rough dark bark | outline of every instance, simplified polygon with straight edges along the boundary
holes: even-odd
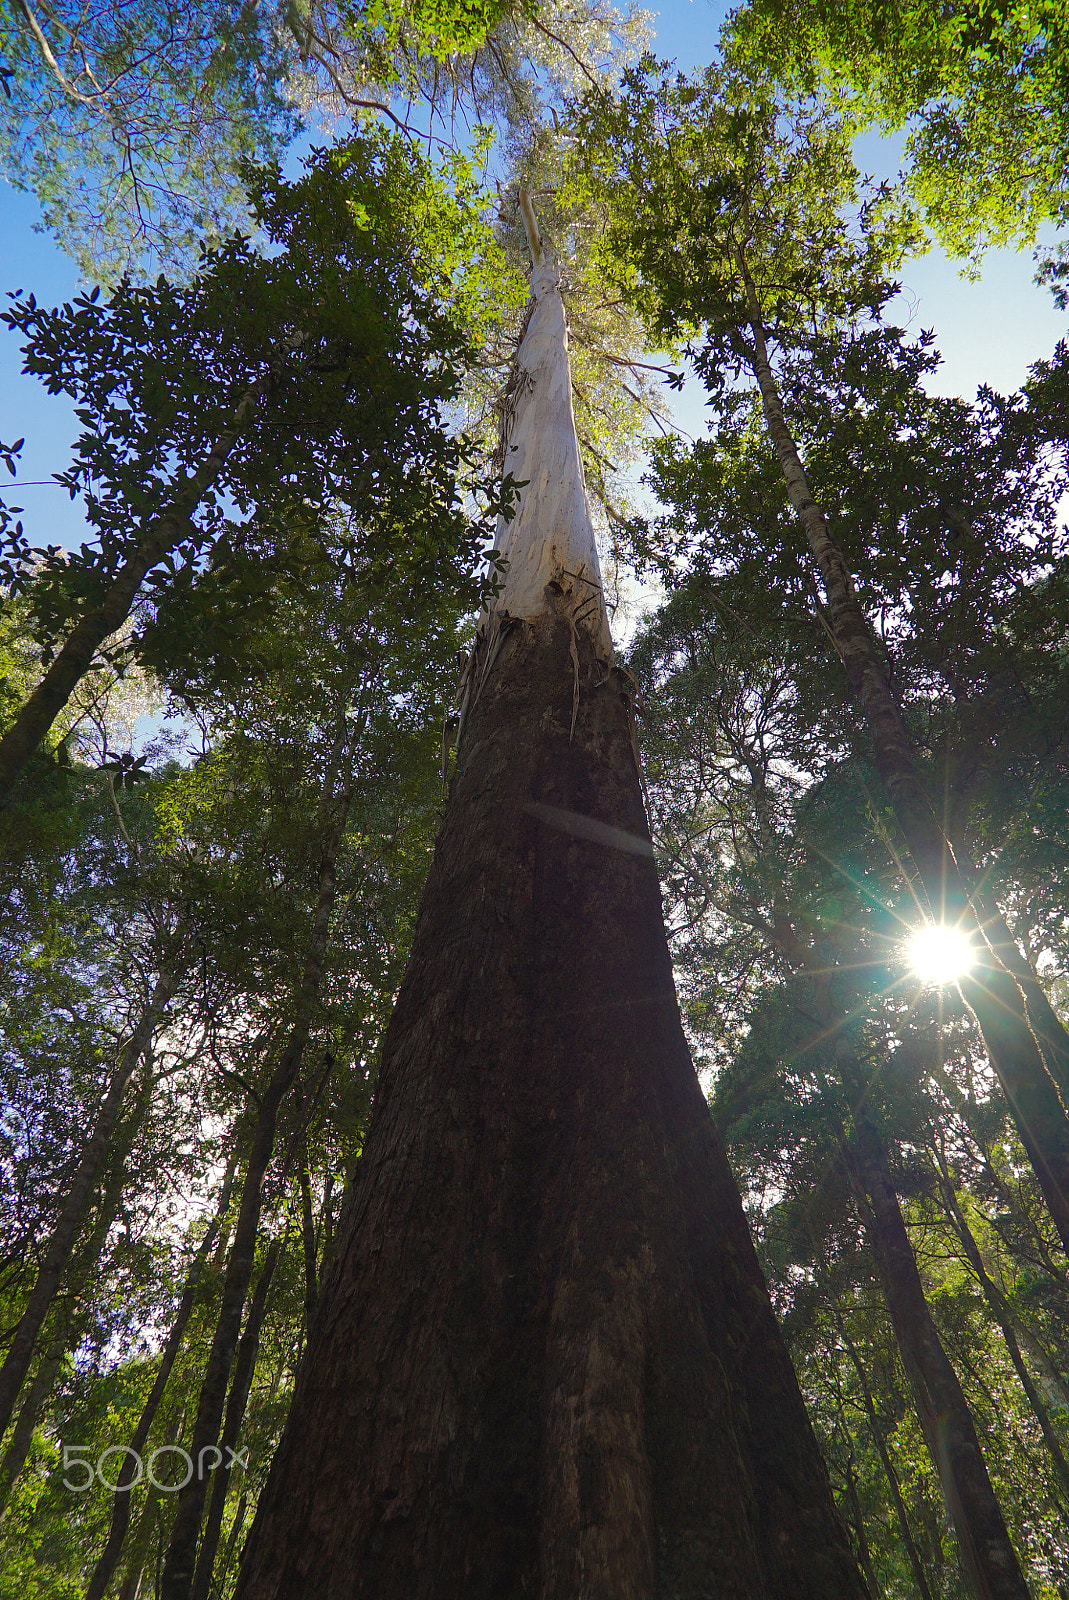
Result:
[[[118,1123],[127,1086],[150,1042],[178,982],[173,969],[160,972],[147,1006],[112,1075],[81,1158],[62,1205],[36,1279],[0,1373],[0,1437],[7,1429],[21,1388],[32,1361],[36,1341],[68,1265],[73,1248],[90,1207],[111,1138]]]
[[[585,637],[560,617],[512,626],[465,722],[453,791],[420,914],[411,959],[385,1043],[373,1119],[332,1268],[325,1277],[289,1420],[248,1541],[237,1593],[244,1600],[521,1600],[847,1599],[863,1592],[751,1244],[737,1190],[693,1070],[681,1028],[636,763],[626,679],[594,661]]]
[[[252,1384],[271,1284],[285,1240],[277,1237],[269,1247],[250,1305],[245,1327],[238,1345],[223,1427],[219,1442],[223,1457],[213,1473],[211,1492],[191,1594],[191,1600],[208,1600],[231,1474],[230,1452],[236,1450]]]
[[[1069,1117],[1047,1068],[1026,1014],[1025,997],[978,918],[952,847],[936,815],[843,554],[810,487],[796,443],[788,425],[769,358],[761,309],[744,254],[740,249],[737,262],[748,301],[754,373],[761,393],[766,422],[791,502],[800,521],[825,586],[828,622],[853,696],[869,727],[876,766],[915,864],[934,919],[960,926],[972,939],[976,952],[975,970],[958,980],[963,999],[976,1018],[986,1049],[1064,1247],[1069,1254]]]
[[[273,1154],[279,1110],[298,1076],[322,987],[331,918],[336,896],[337,860],[350,799],[349,778],[334,802],[335,812],[321,854],[317,901],[291,1027],[285,1045],[258,1103],[241,1192],[239,1210],[222,1289],[219,1313],[201,1384],[190,1449],[193,1461],[201,1460],[201,1451],[217,1445],[227,1389],[253,1267],[263,1199],[264,1179]],[[207,1490],[207,1478],[195,1474],[179,1493],[162,1577],[161,1600],[188,1600],[195,1570],[197,1544]],[[321,819],[329,812],[335,781],[333,757],[324,783]],[[349,744],[350,759],[356,734],[354,729]]]
[[[151,1389],[129,1442],[128,1451],[117,1481],[121,1488],[114,1496],[108,1537],[88,1583],[84,1600],[102,1600],[119,1561],[130,1518],[131,1494],[122,1489],[137,1476],[137,1459],[141,1457],[183,1340],[196,1298],[197,1288],[226,1217],[238,1159],[234,1154],[228,1164],[214,1215],[200,1242],[188,1269],[186,1280]]]
[[[1029,1600],[1029,1595],[979,1445],[968,1404],[930,1315],[914,1254],[888,1168],[886,1152],[880,1134],[862,1107],[857,1107],[846,1153],[849,1170],[858,1192],[897,1341],[910,1382],[928,1448],[938,1472],[947,1509],[955,1530],[964,1571],[976,1600]]]

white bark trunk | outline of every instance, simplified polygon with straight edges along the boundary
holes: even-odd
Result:
[[[612,648],[593,523],[587,498],[573,412],[566,314],[560,290],[561,272],[554,255],[543,250],[528,197],[522,192],[520,202],[532,255],[531,295],[523,334],[505,396],[502,429],[503,471],[522,485],[512,521],[499,520],[496,546],[508,563],[503,585],[492,610],[516,618],[534,618],[551,609],[550,593],[571,596],[573,620],[593,637],[600,658],[612,662]]]

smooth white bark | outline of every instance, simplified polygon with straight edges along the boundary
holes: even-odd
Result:
[[[548,610],[547,586],[554,583],[573,599],[575,621],[592,635],[603,658],[612,660],[612,649],[593,523],[586,492],[573,412],[566,313],[560,291],[561,271],[553,254],[543,251],[527,195],[520,199],[533,259],[528,317],[505,398],[503,425],[503,470],[522,486],[512,521],[499,520],[496,546],[508,562],[504,582],[493,609],[518,618],[533,618]]]

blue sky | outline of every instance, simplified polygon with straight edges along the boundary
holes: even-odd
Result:
[[[906,266],[898,318],[913,328],[934,327],[944,363],[930,384],[932,391],[971,397],[981,381],[1006,392],[1020,385],[1031,362],[1050,353],[1056,341],[1069,330],[1067,314],[1056,311],[1048,293],[1034,285],[1031,255],[1001,251],[986,258],[979,283],[967,283],[940,251]],[[26,437],[17,491],[8,491],[9,497],[26,508],[26,530],[32,542],[77,544],[84,533],[78,508],[58,486],[36,484],[67,465],[70,444],[78,428],[67,400],[48,396],[38,382],[20,374],[21,360],[16,338],[0,328],[0,442]],[[77,271],[46,235],[33,231],[39,213],[32,198],[0,184],[0,291],[24,289],[50,305],[69,298],[78,288]],[[725,8],[713,0],[672,0],[659,11],[654,49],[689,70],[711,58]],[[867,139],[858,152],[865,166],[882,174],[896,167],[895,148],[886,141]],[[685,395],[677,409],[681,424],[692,433],[701,429],[704,413],[700,395]]]

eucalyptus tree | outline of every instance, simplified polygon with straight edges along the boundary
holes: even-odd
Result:
[[[620,100],[593,99],[580,123],[585,180],[615,198],[617,220],[604,236],[604,268],[663,338],[692,340],[696,365],[714,398],[724,394],[726,411],[739,404],[728,377],[745,373],[751,380],[794,517],[784,537],[802,535],[824,592],[820,601],[858,711],[866,722],[879,775],[934,923],[958,926],[973,944],[973,967],[958,980],[984,1034],[985,1042],[1066,1250],[1069,1246],[1069,1119],[1028,1021],[1023,992],[999,951],[1007,935],[985,927],[982,907],[972,899],[970,862],[959,859],[929,787],[840,540],[834,498],[821,503],[800,450],[797,424],[784,408],[783,356],[806,345],[810,326],[825,334],[878,312],[891,292],[881,272],[906,243],[899,223],[888,219],[878,200],[863,210],[855,237],[846,212],[859,200],[847,129],[823,102],[800,104],[792,118],[754,81],[710,68],[700,81],[673,80],[649,61],[627,77]]]
[[[763,1285],[737,1197],[689,1059],[677,1012],[637,768],[629,680],[614,664],[572,414],[561,275],[522,197],[533,257],[529,314],[506,399],[502,459],[522,488],[515,516],[498,531],[502,584],[483,619],[466,667],[456,770],[406,973],[384,1044],[373,1112],[334,1267],[323,1286],[282,1442],[247,1544],[237,1593],[245,1597],[305,1593],[309,1587],[380,1597],[535,1591],[548,1596],[625,1592],[697,1596],[725,1586],[756,1594],[843,1595],[861,1591]]]

